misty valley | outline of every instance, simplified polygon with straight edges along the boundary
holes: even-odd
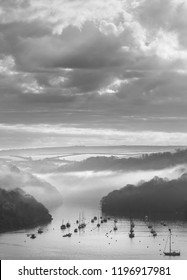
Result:
[[[187,151],[186,147],[117,146],[93,147],[75,146],[64,148],[55,148],[11,150],[0,150],[0,251],[1,259],[135,259],[160,259],[172,257],[164,255],[164,248],[168,246],[170,229],[172,233],[172,247],[182,250],[179,259],[187,259],[187,250],[184,245],[186,241],[187,225]]]

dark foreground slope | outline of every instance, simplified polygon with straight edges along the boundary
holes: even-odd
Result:
[[[102,212],[112,215],[125,216],[143,217],[146,215],[150,215],[155,218],[157,217],[160,218],[162,217],[167,218],[174,218],[187,219],[187,183],[186,176],[182,176],[180,179],[176,180],[169,181],[161,179],[156,177],[152,180],[148,182],[142,183],[140,186],[128,185],[119,190],[114,191],[108,194],[106,197],[102,198],[101,202]]]
[[[27,194],[20,189],[16,189],[11,191],[7,191],[0,188],[0,232],[2,232],[19,229],[28,228],[43,224],[48,223],[52,220],[52,218],[47,209],[33,197]]]

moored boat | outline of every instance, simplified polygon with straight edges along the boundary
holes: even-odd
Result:
[[[41,228],[38,229],[38,234],[42,234],[43,233],[43,229]]]
[[[176,251],[172,250],[172,240],[171,242],[172,236],[171,229],[169,229],[169,251],[164,251],[164,255],[167,256],[180,256],[180,251]],[[167,241],[166,244],[167,246]]]
[[[71,237],[72,235],[72,233],[68,233],[68,234],[63,235],[63,237]]]
[[[67,229],[68,228],[72,227],[71,226],[71,225],[68,221],[66,224]]]

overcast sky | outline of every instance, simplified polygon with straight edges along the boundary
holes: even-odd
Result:
[[[187,145],[187,3],[183,0],[9,0],[0,0],[0,148],[33,147],[79,145],[140,145]]]

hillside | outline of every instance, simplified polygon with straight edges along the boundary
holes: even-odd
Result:
[[[110,193],[105,197],[102,198],[101,203],[102,211],[107,214],[123,216],[128,216],[132,215],[136,217],[143,217],[146,215],[150,215],[153,217],[162,217],[175,219],[176,218],[187,219],[187,179],[185,174],[178,179],[169,181],[156,177],[150,181],[144,182],[138,186],[128,185],[119,190],[116,190]]]
[[[16,189],[11,191],[7,191],[0,188],[0,232],[4,232],[14,230],[29,228],[43,224],[51,222],[52,218],[47,209],[33,197],[31,195],[27,195],[24,191],[20,189]]]
[[[95,157],[91,157],[80,162],[70,164],[66,166],[62,166],[56,169],[56,172],[64,172],[83,171],[87,171],[91,170],[95,171],[112,170],[112,171],[119,170],[123,171],[150,170],[160,170],[166,168],[172,167],[178,165],[183,165],[187,164],[187,149],[183,150],[177,150],[174,152],[165,152],[159,153],[143,154],[142,156],[138,157],[120,158],[112,156],[110,157],[101,156]]]

